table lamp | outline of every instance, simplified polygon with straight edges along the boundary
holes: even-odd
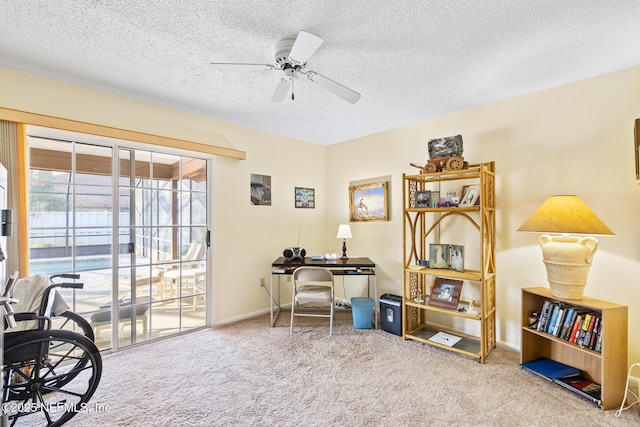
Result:
[[[577,300],[582,299],[587,278],[598,243],[594,237],[577,237],[568,234],[591,235],[595,234],[608,235],[614,234],[576,195],[556,195],[548,198],[532,215],[527,221],[519,227],[517,231],[529,231],[546,233],[539,237],[539,243],[542,249],[548,279],[552,295],[559,298]],[[559,233],[551,237],[550,233]]]
[[[352,238],[351,229],[350,230],[350,225],[346,224],[340,224],[339,227],[337,234],[337,238],[342,238],[343,240],[342,251],[343,253],[341,259],[346,260],[348,259],[346,252],[347,250],[346,244],[346,240],[344,239],[351,238]]]

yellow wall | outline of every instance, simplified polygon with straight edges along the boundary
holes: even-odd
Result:
[[[397,293],[394,282],[402,277],[401,174],[417,172],[408,163],[426,161],[428,139],[462,133],[466,159],[474,163],[495,160],[497,170],[498,340],[518,349],[519,341],[520,288],[547,285],[537,235],[514,231],[550,194],[578,194],[617,235],[599,238],[600,246],[591,271],[585,295],[629,305],[629,363],[640,361],[640,186],[635,182],[632,145],[634,119],[640,117],[640,68],[634,68],[434,119],[325,148],[131,100],[0,67],[0,106],[234,148],[248,153],[245,161],[222,158],[214,160],[215,186],[213,194],[215,216],[214,245],[214,321],[220,323],[265,311],[269,304],[268,294],[258,286],[261,276],[268,280],[270,262],[281,254],[282,248],[296,244],[302,222],[301,244],[311,254],[340,251],[341,244],[335,235],[339,224],[348,221],[348,183],[381,176],[390,176],[390,222],[352,223],[353,238],[348,243],[350,256],[369,256],[380,265],[379,291]],[[273,206],[249,206],[249,175],[253,173],[272,175]],[[316,209],[294,209],[293,204],[294,186],[316,188]]]
[[[265,311],[269,306],[269,297],[265,289],[260,287],[260,278],[265,278],[268,286],[270,263],[282,254],[284,247],[296,245],[301,224],[301,242],[310,253],[324,253],[324,147],[293,140],[124,98],[61,82],[0,67],[0,107],[58,117],[236,149],[246,152],[246,161],[219,157],[213,160],[216,186],[212,189],[214,214],[214,223],[212,252],[214,294],[210,294],[213,322],[225,322]],[[250,173],[272,175],[272,206],[250,206]],[[294,188],[296,187],[316,188],[316,209],[294,209]]]
[[[640,67],[618,72],[497,103],[444,116],[401,128],[328,147],[326,154],[326,188],[339,190],[327,192],[327,205],[337,207],[326,212],[327,241],[331,241],[338,224],[348,218],[348,207],[345,189],[350,181],[387,174],[391,176],[391,221],[384,223],[359,223],[352,225],[353,236],[348,247],[353,255],[366,254],[381,265],[380,280],[382,292],[395,292],[395,281],[401,279],[402,266],[402,173],[417,173],[410,162],[423,162],[428,158],[427,139],[459,134],[463,135],[465,159],[473,163],[495,161],[497,172],[497,339],[519,349],[520,342],[520,288],[548,285],[536,234],[515,231],[548,196],[556,194],[577,194],[617,235],[599,237],[599,246],[584,295],[629,305],[629,363],[640,361],[640,186],[636,183],[633,153],[633,126],[635,118],[640,118]]]

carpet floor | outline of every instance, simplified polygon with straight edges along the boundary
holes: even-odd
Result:
[[[268,316],[261,316],[227,325],[207,329],[104,356],[103,377],[87,411],[74,417],[67,426],[428,426],[639,426],[640,414],[637,405],[617,416],[615,410],[604,411],[582,398],[519,368],[519,354],[502,347],[494,348],[484,365],[469,358],[401,338],[380,330],[356,330],[349,315],[338,316],[332,336],[328,336],[328,325],[320,319],[297,319],[293,335],[289,335],[288,316],[283,314],[274,328],[270,328]]]

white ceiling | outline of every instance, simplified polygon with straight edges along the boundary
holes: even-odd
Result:
[[[317,144],[328,145],[458,111],[622,69],[640,65],[640,0],[169,0],[0,0],[0,66],[21,70],[136,99]],[[269,102],[280,76],[280,71],[233,72],[214,70],[210,62],[272,63],[273,44],[283,37],[294,37],[302,29],[323,38],[325,42],[308,61],[308,68],[363,94],[358,104],[348,103],[302,77],[295,81],[295,101]]]

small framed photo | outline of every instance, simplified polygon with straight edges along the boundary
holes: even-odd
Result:
[[[462,188],[461,195],[464,195],[469,187],[469,185],[464,185]],[[475,206],[479,206],[480,204],[480,197],[478,197],[475,203]]]
[[[457,309],[462,287],[463,282],[459,280],[436,277],[432,289],[431,295],[429,301],[429,305],[441,307],[455,310]]]
[[[464,272],[464,246],[460,245],[450,245],[450,263],[451,269],[455,271]]]
[[[438,191],[431,191],[431,198],[430,196],[431,206],[432,208],[436,208],[440,207],[440,192]]]
[[[474,206],[479,199],[480,187],[479,185],[469,185],[464,191],[462,198],[459,205],[461,207],[469,207]]]
[[[450,269],[451,267],[450,262],[451,258],[450,251],[450,245],[446,244],[429,244],[429,267],[437,269]]]
[[[295,187],[295,208],[315,208],[315,189],[310,188]]]
[[[426,190],[428,191],[416,191],[415,196],[415,207],[418,208],[430,208],[431,206],[431,191]]]

